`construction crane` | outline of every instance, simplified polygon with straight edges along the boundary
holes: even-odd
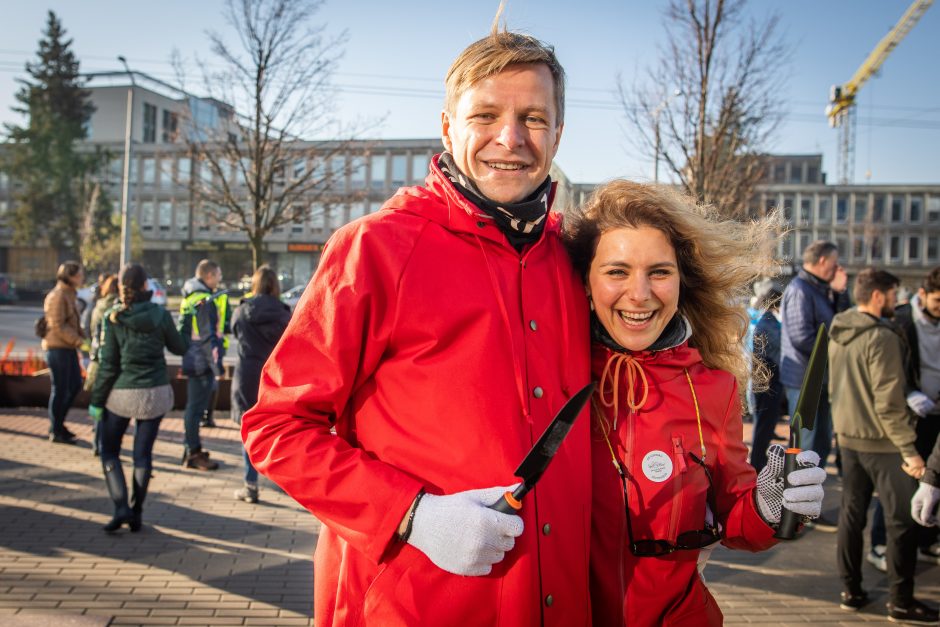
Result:
[[[839,129],[838,146],[838,162],[839,182],[844,185],[853,181],[855,156],[855,98],[858,91],[867,80],[877,73],[888,56],[917,23],[929,7],[933,4],[933,0],[915,0],[897,23],[877,45],[847,83],[833,86],[830,91],[830,103],[826,108],[830,126]]]

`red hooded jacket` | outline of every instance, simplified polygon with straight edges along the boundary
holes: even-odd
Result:
[[[592,371],[601,384],[601,393],[594,405],[614,431],[608,435],[616,457],[625,471],[634,540],[661,539],[674,542],[679,533],[704,529],[708,482],[704,470],[689,457],[689,451],[702,458],[702,441],[705,447],[704,459],[714,483],[718,519],[724,531],[724,544],[731,548],[758,551],[774,546],[773,530],[757,512],[754,495],[756,474],[747,462],[737,385],[732,374],[704,367],[699,353],[685,342],[671,349],[622,355],[595,343],[592,355]],[[629,549],[622,482],[611,460],[611,453],[596,421],[592,441],[592,462],[594,486],[591,561],[591,585],[595,625],[720,625],[721,613],[697,571],[698,550],[682,550],[660,557],[635,557]],[[686,371],[690,375],[701,418],[701,441],[693,397]],[[617,389],[618,415],[601,401],[612,402],[614,385]],[[640,408],[630,412],[629,403]]]
[[[565,401],[589,381],[589,330],[585,292],[559,240],[560,215],[550,213],[541,239],[518,254],[490,218],[460,195],[440,172],[434,158],[425,187],[403,188],[380,211],[341,228],[331,239],[285,333],[263,370],[258,404],[244,416],[242,434],[253,464],[323,522],[315,555],[314,610],[316,625],[583,625],[589,623],[588,560],[591,503],[589,422],[586,409],[521,511],[526,531],[488,577],[457,577],[438,568],[420,551],[397,540],[396,529],[420,488],[434,495],[515,483],[514,470]]]

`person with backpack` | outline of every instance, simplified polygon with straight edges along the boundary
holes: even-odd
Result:
[[[90,339],[89,364],[86,375],[84,390],[90,392],[93,388],[99,365],[99,357],[101,338],[102,321],[118,299],[119,293],[119,277],[114,274],[103,274],[99,276],[101,280],[98,286],[99,297],[95,299],[89,320],[88,332]],[[98,456],[100,452],[101,436],[100,421],[94,421],[93,455]]]

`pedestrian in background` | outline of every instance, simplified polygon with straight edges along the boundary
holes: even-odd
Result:
[[[222,337],[220,331],[219,304],[213,295],[221,281],[222,273],[218,264],[208,259],[203,259],[197,265],[194,276],[185,282],[182,292],[181,312],[194,309],[198,305],[198,311],[192,325],[190,345],[183,358],[182,371],[187,377],[187,400],[184,416],[185,439],[182,463],[185,467],[203,470],[216,470],[219,464],[209,458],[209,453],[203,449],[200,436],[200,426],[210,402],[217,379],[222,373]]]
[[[118,300],[119,294],[119,277],[114,274],[104,274],[99,277],[101,281],[97,287],[99,295],[92,310],[89,323],[90,350],[89,355],[90,359],[85,381],[84,389],[89,392],[93,389],[99,365],[99,354],[101,338],[101,328],[103,319]],[[93,454],[97,456],[100,452],[100,442],[101,438],[100,421],[94,421]]]
[[[843,584],[840,607],[855,612],[869,603],[868,593],[862,588],[863,533],[873,492],[877,490],[884,510],[887,533],[886,563],[889,586],[888,617],[895,622],[937,623],[939,612],[914,598],[914,576],[917,546],[917,531],[909,509],[918,478],[924,474],[925,465],[915,446],[916,433],[908,418],[904,373],[905,344],[896,327],[883,319],[893,317],[899,279],[886,271],[868,267],[857,276],[853,293],[858,307],[838,314],[832,320],[829,347],[829,391],[832,399],[834,424],[842,452],[843,491],[838,524],[837,561]]]
[[[122,269],[120,277],[120,304],[103,319],[98,372],[91,395],[89,411],[93,418],[101,420],[102,439],[101,460],[108,492],[114,504],[114,516],[102,529],[110,533],[127,524],[132,532],[140,531],[142,524],[142,509],[152,473],[152,452],[162,418],[174,405],[174,396],[169,381],[164,354],[165,349],[182,356],[189,345],[193,316],[191,309],[183,312],[177,329],[169,312],[163,307],[150,302],[153,293],[147,289],[147,274],[140,264],[128,264]],[[133,455],[132,494],[128,502],[126,481],[120,459],[121,441],[131,419],[135,419]]]
[[[765,389],[755,392],[753,437],[750,463],[759,473],[767,463],[767,449],[770,445],[776,425],[784,412],[786,403],[786,393],[780,378],[781,334],[781,319],[779,306],[782,294],[777,288],[771,288],[762,296],[759,307],[764,311],[755,328],[752,370],[752,380],[767,380],[767,385]]]
[[[265,264],[255,271],[251,281],[251,297],[243,300],[233,313],[232,328],[236,343],[236,358],[231,391],[232,419],[240,426],[242,415],[256,403],[262,368],[286,328],[291,316],[290,308],[280,300],[280,288],[277,274]],[[251,503],[258,503],[258,475],[243,447],[244,469],[244,487],[235,493],[235,499]]]
[[[67,413],[82,386],[82,378],[78,352],[84,338],[80,323],[80,314],[77,308],[77,289],[84,281],[84,270],[79,262],[67,261],[59,266],[56,277],[56,285],[44,299],[44,314],[46,329],[42,339],[42,347],[46,352],[46,360],[50,370],[51,390],[48,407],[50,421],[49,438],[53,443],[74,444],[76,435],[65,426]]]

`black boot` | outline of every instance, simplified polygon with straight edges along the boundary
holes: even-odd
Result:
[[[105,462],[103,466],[105,479],[109,494],[115,506],[115,513],[112,519],[103,526],[103,530],[109,533],[116,531],[123,525],[132,522],[132,511],[128,505],[126,484],[122,467],[119,460]]]
[[[142,527],[142,507],[147,494],[148,487],[151,476],[151,468],[134,467],[133,474],[131,502],[132,514],[132,518],[129,524],[131,532],[139,532]]]

